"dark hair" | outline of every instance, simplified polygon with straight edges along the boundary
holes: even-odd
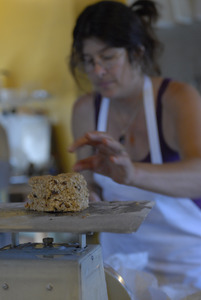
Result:
[[[160,43],[156,37],[154,31],[153,26],[159,17],[155,2],[148,0],[138,0],[131,5],[130,7],[122,3],[114,1],[101,1],[91,5],[87,6],[78,18],[73,33],[73,42],[70,61],[70,68],[73,75],[75,76],[75,70],[82,58],[83,44],[84,40],[88,38],[95,37],[101,40],[109,46],[114,47],[121,47],[127,50],[130,62],[137,59],[140,62],[143,72],[149,73],[153,72],[159,74],[160,70],[156,62],[159,53],[162,48]]]

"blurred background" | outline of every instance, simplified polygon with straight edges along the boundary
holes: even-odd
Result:
[[[77,16],[86,5],[96,2],[87,0],[0,0],[0,123],[1,127],[0,134],[0,179],[1,201],[24,201],[28,190],[27,181],[30,176],[45,174],[54,174],[70,171],[75,159],[74,155],[67,153],[68,145],[72,142],[71,127],[71,114],[73,104],[79,94],[85,92],[78,89],[68,69],[68,61],[72,39],[72,32]],[[159,59],[162,71],[162,75],[191,83],[201,92],[201,0],[157,0],[160,8],[161,17],[156,27],[157,33],[160,39],[164,44],[164,53]],[[132,1],[123,1],[119,1],[130,4]]]

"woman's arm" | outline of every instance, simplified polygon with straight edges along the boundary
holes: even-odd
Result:
[[[95,128],[95,124],[93,98],[91,94],[80,97],[77,101],[76,101],[73,107],[72,120],[72,131],[74,139],[75,140],[79,139],[82,136],[87,132],[94,129]],[[99,201],[100,199],[101,192],[99,187],[94,183],[93,179],[93,175],[91,171],[89,170],[83,170],[83,174],[88,184],[88,187],[90,191],[90,201]],[[84,147],[76,150],[76,156],[78,160],[91,156],[93,153],[93,149],[90,147]]]
[[[76,171],[91,170],[110,177],[117,182],[123,184],[136,186],[136,187],[171,196],[182,197],[189,197],[194,198],[201,197],[201,157],[196,157],[182,160],[181,162],[169,163],[159,165],[147,163],[132,163],[126,152],[121,147],[123,146],[116,147],[117,142],[113,140],[104,133],[98,132],[91,132],[75,142],[68,150],[72,152],[79,147],[86,145],[91,145],[97,149],[97,153],[94,155],[79,161],[75,164],[74,169]]]
[[[74,151],[85,145],[90,145],[97,149],[96,154],[77,162],[75,166],[75,170],[92,170],[98,173],[109,176],[114,180],[123,184],[131,185],[158,193],[179,197],[189,197],[194,198],[201,197],[201,100],[199,95],[192,87],[181,84],[173,84],[169,94],[164,103],[164,109],[172,116],[168,119],[171,121],[170,127],[174,128],[174,135],[170,138],[172,145],[179,153],[182,161],[173,163],[166,163],[161,165],[157,165],[146,163],[133,163],[126,152],[120,144],[105,133],[97,132],[88,133],[76,141],[69,150]],[[169,137],[165,130],[165,136]],[[166,120],[168,118],[166,113]]]

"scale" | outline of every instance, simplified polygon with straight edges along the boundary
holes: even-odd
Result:
[[[106,284],[106,278],[109,272],[105,273],[102,257],[101,246],[93,244],[87,244],[86,237],[87,233],[98,232],[130,233],[137,230],[153,206],[153,202],[145,201],[136,202],[128,201],[119,202],[104,202],[90,203],[88,208],[83,211],[74,213],[53,213],[29,211],[24,208],[24,203],[0,203],[0,232],[8,232],[12,233],[12,244],[0,249],[0,300],[33,300],[38,299],[47,300],[110,300],[108,288]],[[78,242],[70,243],[54,243],[53,238],[45,237],[41,243],[29,243],[19,244],[19,232],[36,232],[73,233],[78,235]]]

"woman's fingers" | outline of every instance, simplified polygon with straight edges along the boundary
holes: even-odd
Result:
[[[107,134],[102,132],[90,132],[83,137],[79,139],[71,146],[69,150],[73,152],[78,148],[86,145],[90,145],[95,147],[94,155],[81,160],[76,163],[73,168],[74,171],[77,172],[88,170],[107,176],[109,176],[114,180],[120,183],[123,182],[127,182],[127,172],[131,169],[130,165],[131,163],[127,153],[123,147],[120,143],[116,141]]]
[[[107,176],[111,177],[115,181],[119,183],[129,183],[133,171],[133,167],[128,155],[125,150],[121,147],[119,147],[118,143],[113,140],[110,144],[110,141],[104,145],[101,143],[97,149],[94,155],[81,160],[76,163],[73,168],[74,171],[77,172],[88,170]],[[99,135],[98,140],[101,139]],[[96,140],[97,142],[97,135]]]
[[[106,139],[105,141],[105,145],[108,149],[115,154],[120,155],[126,152],[125,151],[125,150],[123,146],[117,141],[113,139]]]
[[[85,170],[93,170],[94,168],[94,162],[93,164],[94,158],[92,157],[90,157],[79,161],[76,163],[75,164],[73,167],[73,169],[75,172],[79,172]]]
[[[86,133],[84,137],[82,137],[73,143],[69,148],[69,152],[73,152],[77,149],[85,145],[90,145],[97,148],[102,153],[110,155],[111,154],[121,154],[124,150],[123,146],[118,142],[116,141],[107,134],[104,132],[97,132],[96,131],[92,132]]]
[[[118,141],[114,140],[111,136],[104,132],[89,132],[91,133],[87,133],[86,135],[89,140],[94,142],[94,146],[96,141],[99,150],[103,153],[112,154],[121,154],[126,151],[124,149],[124,148]]]
[[[88,141],[86,137],[85,136],[75,141],[68,149],[69,152],[73,152],[79,148],[85,145],[87,145]]]
[[[100,133],[98,132],[87,133],[82,137],[76,140],[68,149],[69,152],[73,152],[79,148],[86,145],[97,146],[102,143],[102,136],[98,134]]]
[[[78,163],[77,161],[73,167],[73,170],[78,172],[81,171],[85,170],[89,170],[97,172],[101,172],[102,168],[104,173],[105,164],[105,162],[107,166],[106,160],[107,162],[107,157],[98,153],[94,155],[78,161]]]

